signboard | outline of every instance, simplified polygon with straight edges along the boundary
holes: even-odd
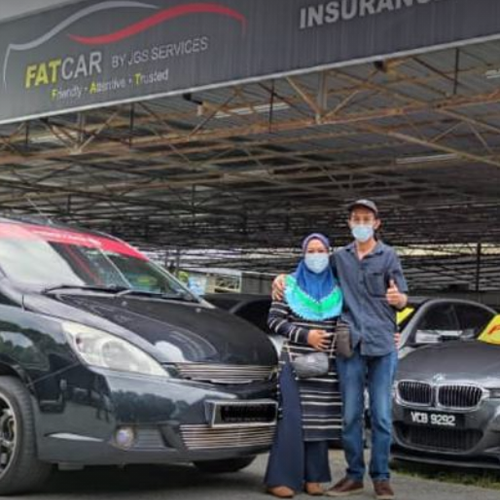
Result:
[[[496,315],[491,321],[485,329],[478,338],[478,340],[488,343],[500,345],[500,315]]]
[[[415,312],[415,308],[411,307],[406,307],[406,308],[402,310],[397,312],[397,324],[399,325],[411,315]]]
[[[204,1],[175,0],[114,0],[110,1],[85,1],[64,5],[45,12],[4,22],[0,26],[0,123],[150,98],[268,77],[296,73],[389,55],[402,54],[427,48],[496,37],[500,34],[500,2],[493,0],[220,0]]]

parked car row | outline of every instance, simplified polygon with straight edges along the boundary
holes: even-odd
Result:
[[[250,464],[256,454],[269,450],[277,419],[276,385],[277,355],[283,342],[266,329],[270,297],[235,294],[212,295],[202,299],[192,294],[185,286],[130,245],[108,235],[45,222],[0,218],[0,496],[38,488],[54,466],[75,469],[86,465],[189,462],[208,472],[233,472]],[[500,466],[500,345],[493,345],[500,323],[491,323],[496,311],[473,301],[414,297],[399,317],[401,332],[401,367],[395,387],[395,457],[432,461],[460,460],[464,464],[480,462]]]

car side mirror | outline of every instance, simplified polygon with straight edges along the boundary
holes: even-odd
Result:
[[[478,333],[476,329],[472,328],[468,328],[466,329],[465,329],[460,337],[461,340],[471,340],[475,339]]]
[[[435,331],[418,330],[415,335],[415,338],[413,344],[417,346],[432,344],[436,344],[441,342],[439,334]]]
[[[444,341],[455,340],[459,340],[465,332],[461,330],[419,330],[416,332],[414,344],[417,345],[423,345],[436,344],[440,343]]]

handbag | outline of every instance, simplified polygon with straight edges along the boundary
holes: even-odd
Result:
[[[350,358],[353,354],[353,350],[351,340],[351,335],[350,331],[349,326],[346,322],[338,321],[334,331],[335,339],[336,353],[341,356],[345,358]]]
[[[324,376],[328,374],[330,367],[330,358],[326,352],[319,351],[303,355],[299,355],[292,359],[288,342],[286,346],[289,356],[290,362],[295,373],[298,378],[303,379]]]

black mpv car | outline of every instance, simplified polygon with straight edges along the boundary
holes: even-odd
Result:
[[[266,451],[271,443],[276,421],[275,382],[277,360],[275,350],[264,333],[245,321],[213,306],[193,295],[177,280],[126,243],[106,235],[83,231],[57,224],[0,218],[0,495],[37,488],[48,475],[52,465],[74,469],[85,465],[190,462],[209,472],[235,471],[247,466],[258,453]]]

